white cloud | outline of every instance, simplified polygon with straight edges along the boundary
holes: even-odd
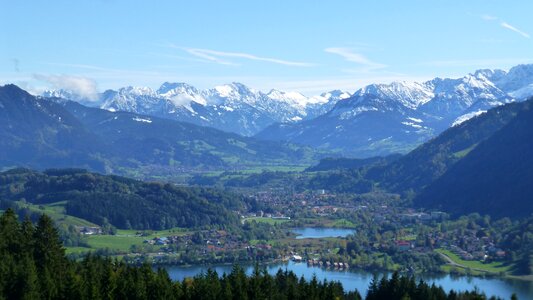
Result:
[[[95,81],[89,78],[80,76],[62,75],[54,75],[34,74],[33,77],[37,80],[45,82],[49,84],[52,88],[57,89],[63,89],[71,91],[81,96],[90,100],[97,100],[97,86]]]
[[[514,32],[519,34],[524,37],[529,39],[530,37],[531,36],[527,33],[513,26],[506,22],[503,22],[503,20],[500,24],[501,27],[508,29]]]
[[[519,34],[520,35],[525,38],[530,38],[530,35],[526,32],[522,30],[521,30],[516,27],[497,17],[491,15],[483,14],[485,15],[481,15],[481,18],[486,21],[491,21],[489,22],[497,21],[501,27],[509,30]]]
[[[291,61],[274,58],[265,57],[257,56],[252,54],[239,52],[226,52],[207,49],[193,48],[180,47],[174,46],[170,46],[174,48],[179,48],[184,50],[192,55],[208,61],[224,65],[238,65],[238,64],[223,58],[236,58],[267,62],[288,66],[305,67],[315,66],[311,63]]]
[[[324,49],[325,52],[338,55],[344,58],[345,60],[356,63],[360,65],[367,71],[378,69],[381,69],[387,67],[386,65],[374,62],[369,59],[363,55],[354,51],[354,50],[350,48],[335,47],[332,47]]]

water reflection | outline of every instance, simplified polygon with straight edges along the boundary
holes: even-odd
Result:
[[[508,300],[513,292],[517,294],[520,299],[533,299],[533,282],[518,280],[491,278],[484,278],[446,275],[438,276],[424,275],[417,277],[430,283],[434,283],[441,286],[448,291],[452,289],[459,291],[471,290],[476,287],[488,295],[493,295],[501,297]],[[314,267],[310,267],[305,263],[297,263],[291,262],[280,264],[270,264],[266,266],[268,273],[274,275],[280,268],[292,271],[298,276],[303,276],[310,279],[314,274],[320,280],[326,279],[329,281],[340,281],[347,290],[352,290],[356,289],[363,295],[364,295],[374,275],[382,276],[383,273],[374,274],[369,272],[349,270],[340,271]],[[208,270],[208,266],[201,266],[183,267],[171,266],[166,268],[170,276],[174,280],[182,280],[187,277],[192,277]],[[231,272],[232,265],[218,265],[210,267],[220,274]],[[244,265],[247,274],[251,274],[253,269],[253,265]]]

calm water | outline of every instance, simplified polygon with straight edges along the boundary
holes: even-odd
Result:
[[[525,281],[501,279],[489,279],[470,277],[456,277],[448,275],[441,276],[420,276],[419,278],[431,283],[442,286],[446,290],[470,290],[475,287],[489,295],[493,295],[501,297],[508,300],[513,292],[517,294],[519,298],[524,300],[533,299],[533,283]],[[352,290],[357,289],[363,296],[373,276],[371,273],[360,271],[340,271],[328,270],[315,267],[308,267],[306,263],[299,263],[289,262],[285,264],[272,264],[267,266],[269,274],[275,274],[279,268],[290,270],[300,277],[311,278],[315,273],[319,280],[340,281],[346,290]],[[206,271],[208,267],[202,266],[193,266],[191,267],[168,267],[166,268],[170,276],[173,280],[182,280],[187,277],[191,277]],[[221,266],[212,266],[220,275],[231,272],[231,266],[227,265]],[[252,265],[245,265],[246,273],[251,274],[253,269]]]
[[[350,234],[354,233],[354,229],[336,228],[312,228],[306,227],[304,228],[295,228],[291,230],[291,231],[299,235],[295,239],[316,238],[339,237],[345,237]]]

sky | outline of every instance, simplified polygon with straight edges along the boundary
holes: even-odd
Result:
[[[265,91],[275,88],[288,91],[298,91],[309,96],[336,89],[352,91],[371,83],[386,83],[396,80],[421,81],[436,77],[460,77],[482,68],[508,68],[521,63],[533,63],[533,1],[459,0],[351,1],[332,0],[206,1],[76,0],[22,1],[0,0],[0,84],[13,83],[36,93],[46,89],[67,88],[87,95],[131,85],[157,88],[164,82],[185,82],[202,89],[232,82],[241,82],[253,88]]]

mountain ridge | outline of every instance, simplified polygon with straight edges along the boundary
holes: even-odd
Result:
[[[329,112],[316,118],[295,123],[273,124],[257,134],[256,137],[267,140],[279,140],[313,146],[320,149],[335,150],[348,155],[363,158],[378,155],[386,155],[399,152],[405,153],[442,132],[453,125],[457,125],[471,117],[481,114],[494,107],[516,101],[522,101],[533,94],[533,65],[520,65],[512,68],[507,72],[500,70],[480,70],[457,79],[437,78],[423,82],[393,82],[389,84],[372,84],[358,90],[349,98],[337,102]],[[512,97],[520,91],[520,97]]]
[[[41,96],[49,98],[63,98],[79,102],[85,105],[113,111],[125,111],[188,122],[199,125],[217,128],[229,132],[233,132],[246,136],[252,136],[267,126],[277,122],[292,122],[315,117],[327,111],[338,101],[352,95],[346,92],[337,90],[324,93],[318,96],[307,97],[297,92],[288,92],[272,89],[267,93],[252,89],[243,84],[237,82],[216,86],[210,89],[200,90],[186,83],[178,83],[164,82],[157,90],[146,87],[123,87],[117,90],[108,90],[100,94],[97,100],[85,99],[68,90],[45,91]]]
[[[78,99],[67,91],[63,95],[89,106],[95,106],[112,111],[125,111],[182,121],[198,125],[212,127],[246,136],[254,136],[260,139],[296,143],[360,158],[397,153],[405,153],[450,127],[457,125],[494,107],[514,101],[522,101],[533,94],[533,65],[518,65],[508,71],[481,69],[460,78],[436,78],[422,82],[397,81],[387,84],[370,84],[351,94],[341,91],[331,91],[318,96],[308,97],[296,92],[285,92],[273,89],[266,93],[258,91],[236,82],[200,91],[189,84],[165,82],[157,89],[134,87],[127,87],[102,93],[98,101]],[[46,96],[63,96],[59,91],[42,94]]]
[[[77,102],[60,99],[50,99],[33,96],[13,84],[0,87],[0,145],[3,149],[0,159],[0,167],[5,168],[20,166],[40,169],[56,167],[81,167],[104,173],[115,173],[124,174],[130,171],[143,173],[152,170],[156,173],[179,173],[233,168],[240,169],[255,165],[270,165],[308,163],[314,159],[315,152],[308,148],[276,142],[266,142],[232,133],[227,133],[216,129],[173,120],[126,112],[113,112],[97,108],[87,107]]]
[[[414,200],[416,205],[437,209],[444,208],[454,214],[464,214],[476,212],[482,214],[488,214],[494,217],[527,217],[533,213],[530,196],[533,192],[531,184],[533,164],[531,156],[533,152],[533,135],[531,129],[533,125],[533,117],[532,102],[528,101],[509,122],[500,128],[493,134],[468,151],[465,156],[452,166],[443,174],[423,190]]]

